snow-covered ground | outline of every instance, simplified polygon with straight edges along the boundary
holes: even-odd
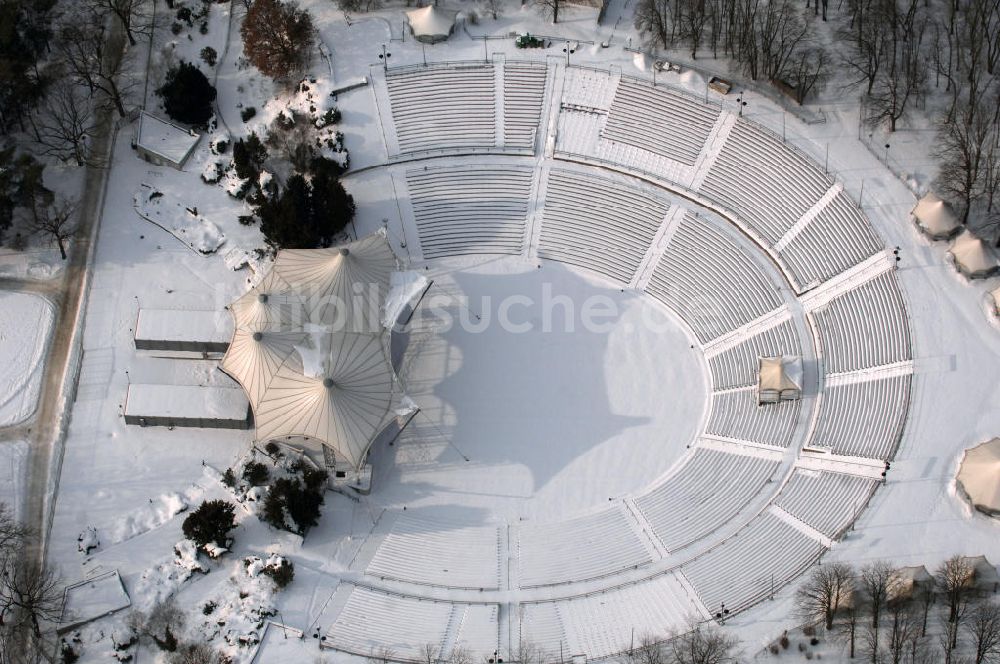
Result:
[[[37,403],[45,358],[54,317],[53,305],[45,298],[35,294],[0,292],[0,373],[3,377],[0,392],[0,426],[8,426],[22,422],[34,412]]]
[[[652,298],[625,292],[590,271],[546,262],[541,270],[527,255],[494,260],[447,259],[410,265],[435,280],[411,334],[405,377],[408,394],[424,410],[394,446],[374,450],[374,492],[356,501],[328,492],[322,522],[305,539],[271,530],[240,506],[235,551],[218,561],[199,561],[211,574],[201,575],[190,558],[174,554],[185,512],[207,498],[233,498],[217,476],[240,462],[253,442],[251,432],[126,427],[121,409],[129,383],[232,385],[214,362],[137,356],[131,338],[139,307],[221,311],[254,281],[250,270],[232,271],[223,254],[234,247],[248,255],[263,244],[258,229],[238,224],[245,207],[199,177],[216,156],[205,139],[183,173],[148,165],[118,140],[94,264],[78,393],[69,429],[48,556],[70,581],[117,568],[135,606],[146,608],[171,594],[192,613],[188,627],[248,662],[256,649],[232,644],[250,631],[263,640],[257,662],[298,662],[318,656],[318,643],[345,607],[344,579],[445,601],[482,601],[480,592],[388,582],[363,573],[393,525],[405,516],[479,527],[558,522],[595,513],[651,485],[671,469],[703,422],[708,372],[685,327]],[[912,329],[915,380],[908,424],[887,481],[853,529],[823,557],[860,564],[878,558],[933,567],[952,554],[982,554],[1000,563],[999,524],[969,511],[955,496],[951,481],[961,451],[1000,431],[1000,397],[995,377],[1000,371],[1000,335],[984,313],[985,284],[967,284],[944,262],[944,247],[919,239],[906,218],[915,196],[857,138],[856,102],[822,99],[825,124],[803,124],[764,97],[749,92],[748,118],[771,127],[836,175],[856,201],[864,188],[863,209],[889,247],[900,246],[903,260],[896,274],[904,290]],[[425,47],[403,36],[400,10],[351,17],[350,25],[329,0],[307,1],[333,60],[333,78],[318,58],[315,71],[325,87],[362,76],[377,78],[379,46],[386,42],[394,64],[482,59],[484,51],[563,64],[562,41],[538,52],[516,51],[510,39],[477,41],[468,34],[503,35],[515,30],[596,42],[579,46],[571,61],[649,78],[648,61],[620,48],[629,41],[628,19],[594,29],[595,9],[571,9],[557,27],[539,20],[533,8],[510,3],[500,20],[459,27],[447,43]],[[382,124],[374,84],[344,93],[336,100],[353,173],[344,179],[358,206],[357,235],[388,225],[393,246],[409,262],[417,237],[412,218],[397,201]],[[457,325],[444,330],[432,315],[432,302],[473,326],[486,314],[482,299],[526,295],[541,301],[543,284],[577,302],[604,296],[621,311],[608,332],[511,332],[493,324],[478,334]],[[243,135],[274,111],[266,103],[275,91],[257,72],[236,66],[241,49],[237,30],[223,58],[221,5],[212,5],[211,42],[220,53],[218,106],[232,136]],[[227,242],[217,255],[200,255],[136,215],[133,197],[146,184],[175,205],[195,209]],[[790,588],[727,623],[753,655],[794,623]],[[507,626],[518,621],[511,608],[520,600],[556,599],[642,576],[634,571],[567,590],[520,591],[512,585],[490,595]],[[285,555],[296,564],[296,580],[276,595],[248,575],[242,556]],[[110,644],[98,634],[120,624],[120,616],[97,624],[83,635],[85,661],[105,661]],[[703,94],[704,79],[688,71],[658,79]],[[177,53],[194,60],[204,41],[196,29],[178,39]],[[0,468],[19,476],[20,447],[4,445]],[[304,641],[272,624],[264,631],[253,618],[274,609],[273,619],[302,632]],[[23,377],[34,367],[5,341],[0,348]],[[216,630],[202,608],[210,602],[222,608],[231,628]],[[541,322],[542,312],[521,305],[508,312],[514,322]],[[668,322],[656,335],[638,321],[648,314]],[[454,541],[477,544],[480,532],[455,528]],[[239,120],[239,105],[257,107],[258,117],[248,124]],[[925,183],[929,177],[918,160],[908,178]],[[80,537],[98,547],[81,554]],[[523,160],[551,165],[542,154]]]

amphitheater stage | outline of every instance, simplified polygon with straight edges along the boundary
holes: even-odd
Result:
[[[664,474],[681,456],[702,426],[707,394],[705,365],[694,339],[680,321],[651,298],[616,288],[589,274],[555,263],[535,263],[512,258],[434,261],[427,273],[435,282],[415,315],[402,373],[408,394],[422,411],[392,448],[374,449],[372,461],[377,475],[371,499],[380,504],[467,522],[485,522],[564,518],[608,505],[608,500],[638,491]]]

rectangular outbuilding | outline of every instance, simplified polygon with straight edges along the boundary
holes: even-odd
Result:
[[[251,410],[244,391],[236,387],[175,385],[131,384],[128,389],[125,407],[125,424],[148,426],[234,429],[249,429],[251,421]]]
[[[138,125],[133,142],[133,146],[141,157],[151,163],[181,170],[200,140],[200,134],[142,111],[139,116]]]
[[[137,350],[177,353],[206,354],[222,354],[227,350],[233,334],[232,317],[225,311],[152,309],[142,308],[139,312],[135,328],[134,344]]]

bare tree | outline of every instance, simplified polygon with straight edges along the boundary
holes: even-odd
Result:
[[[736,650],[738,643],[737,638],[724,634],[721,629],[710,624],[706,626],[699,625],[692,630],[671,640],[668,646],[672,659],[671,664],[723,664],[735,661]]]
[[[429,642],[420,647],[420,655],[421,661],[425,664],[434,664],[439,660],[440,652],[440,647],[435,643]]]
[[[889,625],[887,643],[890,664],[903,664],[908,647],[913,641],[914,635],[920,636],[920,621],[919,616],[914,610],[914,604],[910,601],[899,601],[890,603],[888,611],[889,615]]]
[[[1000,657],[1000,606],[990,601],[979,601],[973,607],[963,626],[973,651],[973,664],[985,664],[989,662],[996,662]]]
[[[646,633],[641,636],[639,645],[631,649],[628,654],[628,661],[634,664],[667,664],[666,651],[663,645],[655,635]]]
[[[792,57],[785,79],[793,86],[796,101],[800,106],[817,87],[822,87],[829,73],[828,69],[829,65],[826,50],[822,48],[810,48],[802,49]]]
[[[673,30],[672,13],[673,5],[670,0],[640,0],[636,8],[634,18],[636,27],[648,35],[650,46],[655,47],[667,48],[673,38]]]
[[[218,651],[203,643],[183,643],[174,652],[170,653],[167,659],[168,664],[223,664],[229,660],[223,657]]]
[[[56,42],[60,58],[69,76],[88,88],[91,94],[102,93],[113,103],[123,118],[126,114],[123,98],[126,90],[118,83],[123,61],[121,45],[109,39],[104,23],[98,15],[87,13],[64,24],[59,31],[59,38]]]
[[[95,109],[85,89],[79,84],[71,80],[62,79],[50,86],[45,97],[30,117],[30,125],[34,140],[41,146],[43,153],[64,160],[73,160],[79,166],[83,166],[88,160],[88,145],[96,128]]]
[[[42,637],[42,625],[56,621],[60,616],[62,604],[62,584],[55,571],[44,565],[40,568],[23,555],[8,563],[0,577],[0,623],[11,622],[22,630],[30,629],[31,635],[37,639]]]
[[[485,11],[490,14],[493,20],[497,20],[499,17],[503,8],[503,0],[484,0]]]
[[[839,636],[848,642],[849,648],[849,656],[852,660],[856,654],[857,628],[862,615],[861,601],[856,590],[852,592],[851,598],[844,607],[840,614],[839,618],[835,624],[835,628]]]
[[[877,74],[873,86],[869,86],[868,121],[873,124],[888,122],[890,132],[895,132],[897,122],[904,114],[911,98],[922,93],[927,78],[926,55],[923,49],[923,41],[926,24],[918,0],[907,0],[906,10],[901,12],[896,0],[891,0],[888,4],[889,9],[884,13],[883,24],[888,26],[885,36],[886,65]]]
[[[817,566],[796,593],[796,603],[800,615],[809,620],[824,623],[827,630],[832,630],[836,613],[850,597],[854,572],[849,565],[842,563]]]
[[[449,664],[473,664],[473,655],[468,649],[461,645],[453,647],[450,656],[448,660]]]
[[[77,201],[70,199],[58,198],[52,205],[43,209],[33,223],[32,232],[47,238],[58,246],[63,261],[67,259],[66,244],[75,234],[77,230]]]
[[[975,592],[973,583],[974,569],[967,559],[957,555],[943,562],[934,575],[940,594],[945,601],[944,634],[943,643],[946,660],[950,662],[954,650],[957,645],[960,624],[964,618]]]
[[[131,46],[137,45],[136,34],[148,37],[152,34],[152,20],[146,9],[146,0],[89,0],[89,5],[102,14],[106,13],[114,16],[121,24]]]
[[[838,38],[849,46],[842,53],[843,63],[848,70],[855,72],[854,84],[865,84],[867,94],[871,94],[887,55],[886,23],[884,10],[887,3],[896,0],[849,0],[848,7],[850,22],[839,30]]]
[[[551,18],[553,24],[558,24],[559,13],[563,0],[534,0],[534,4],[538,6],[544,18]]]
[[[888,591],[895,578],[895,572],[892,566],[886,561],[875,561],[862,567],[859,580],[861,589],[871,620],[870,625],[874,632],[874,641],[878,642],[882,611],[886,606],[888,599]]]

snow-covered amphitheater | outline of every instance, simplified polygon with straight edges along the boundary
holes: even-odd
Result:
[[[363,215],[383,216],[399,259],[434,282],[409,325],[404,375],[406,391],[422,410],[396,442],[372,448],[373,490],[366,499],[373,522],[323,615],[324,645],[351,653],[392,652],[392,659],[420,661],[423,644],[436,644],[443,660],[461,646],[479,658],[533,644],[548,652],[599,659],[623,652],[646,633],[664,637],[695,622],[738,613],[770,598],[820,559],[862,513],[877,490],[907,428],[914,363],[908,307],[893,253],[839,181],[780,136],[710,99],[608,70],[497,58],[491,63],[462,62],[372,70],[371,88],[388,159],[345,176]],[[759,406],[756,389],[760,357],[800,356],[803,371],[801,399]],[[605,312],[600,331],[566,328],[585,301]],[[503,315],[524,328],[513,332],[496,322]]]

